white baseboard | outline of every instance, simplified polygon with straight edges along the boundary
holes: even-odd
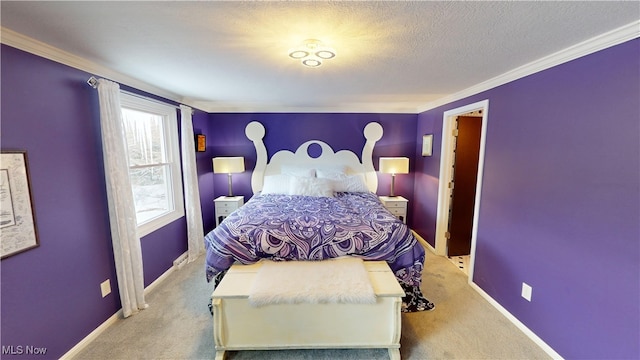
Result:
[[[470,281],[469,280],[469,285],[476,291],[505,317],[515,325],[528,337],[549,355],[552,359],[563,360],[562,356],[561,356],[533,332],[502,306],[476,284]],[[435,254],[435,248],[432,246],[418,234],[412,230],[412,232],[416,238],[422,245],[426,249]]]
[[[114,314],[100,325],[88,335],[61,357],[60,356],[60,360],[69,360],[75,357],[79,353],[90,343],[95,339],[104,331],[110,326],[123,317],[122,312],[122,308]]]
[[[123,319],[122,309],[120,309],[100,325],[78,343],[66,353],[60,357],[60,360],[68,360],[72,359],[86,347],[90,343],[94,340],[110,326],[120,319]],[[185,252],[172,262],[175,264],[144,289],[144,294],[145,296],[166,279],[173,271],[178,270],[183,267],[186,262],[187,256],[187,252]]]
[[[525,325],[521,322],[507,310],[476,284],[472,282],[469,282],[470,286],[475,290],[486,300],[504,316],[523,332],[527,336],[551,357],[551,358],[560,360],[564,359],[554,349],[547,344]]]

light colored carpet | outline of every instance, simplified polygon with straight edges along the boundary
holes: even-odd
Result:
[[[551,359],[548,355],[535,344],[468,285],[466,276],[446,258],[437,256],[427,251],[422,289],[426,297],[437,305],[434,311],[402,314],[401,358],[406,360],[449,359]],[[173,273],[146,297],[149,308],[127,319],[118,320],[78,354],[74,359],[213,359],[215,354],[212,330],[212,319],[207,306],[213,286],[205,281],[204,255],[198,260]],[[280,350],[227,352],[227,360],[279,359],[365,359],[369,360],[388,359],[387,349],[361,349],[355,350],[331,349],[327,350]]]

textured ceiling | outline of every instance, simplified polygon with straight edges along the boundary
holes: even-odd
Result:
[[[115,2],[4,1],[0,2],[2,27],[22,34],[176,95],[180,100],[208,111],[382,111],[415,112],[420,106],[487,80],[580,42],[638,20],[640,16],[639,2],[257,2]],[[287,57],[287,50],[308,38],[318,38],[335,49],[339,55],[319,68],[310,69]]]

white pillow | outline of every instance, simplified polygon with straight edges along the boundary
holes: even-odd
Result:
[[[281,165],[280,173],[283,174],[299,177],[315,177],[315,169],[301,166],[283,165],[282,167]]]
[[[277,175],[268,175],[264,177],[263,183],[262,194],[279,194],[288,195],[291,181],[291,176],[282,174]]]
[[[363,177],[360,175],[351,175],[349,176],[345,176],[341,178],[337,179],[332,179],[334,191],[339,192],[370,192],[364,181]]]
[[[334,197],[334,191],[332,185],[332,180],[306,177],[291,177],[291,180],[289,190],[289,195],[301,195],[305,196],[328,197]]]
[[[334,179],[342,176],[346,176],[349,169],[345,166],[335,166],[333,167],[327,167],[317,168],[316,171],[316,176],[319,178],[327,178]]]
[[[348,175],[336,169],[316,169],[318,178],[324,178],[332,180],[334,192],[369,192],[365,182],[364,175],[361,173],[353,175]]]

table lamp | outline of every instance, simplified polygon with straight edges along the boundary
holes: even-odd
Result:
[[[391,185],[390,196],[395,197],[394,191],[395,175],[398,174],[407,174],[409,170],[409,159],[405,157],[381,157],[379,160],[379,171],[382,173],[386,173],[391,174],[392,178],[391,181]]]
[[[232,186],[232,173],[241,173],[245,171],[244,162],[244,157],[214,157],[213,160],[213,167],[214,173],[224,173],[228,174],[228,197],[233,197]]]

